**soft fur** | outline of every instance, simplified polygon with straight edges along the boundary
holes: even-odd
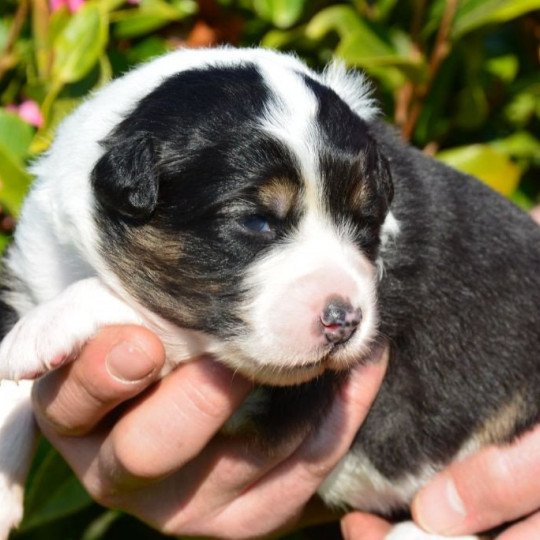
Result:
[[[5,379],[33,378],[69,360],[97,329],[107,324],[141,323],[160,334],[169,357],[165,371],[204,351],[259,383],[257,406],[244,408],[264,445],[274,446],[295,432],[315,427],[348,369],[357,362],[370,361],[381,347],[390,347],[390,363],[384,384],[352,448],[319,491],[328,504],[394,515],[405,511],[415,492],[447,463],[485,444],[507,442],[539,421],[540,389],[540,230],[524,213],[486,187],[406,146],[378,117],[364,79],[334,63],[322,75],[313,72],[295,58],[262,49],[177,51],[140,67],[96,93],[63,123],[49,152],[33,167],[37,180],[25,204],[14,242],[5,259],[1,317],[0,375]],[[9,391],[22,397],[0,426],[1,529],[5,535],[21,516],[21,482],[31,453],[33,428],[28,403],[29,386],[3,381],[0,399],[7,404]],[[394,528],[391,539],[430,538],[410,524]]]

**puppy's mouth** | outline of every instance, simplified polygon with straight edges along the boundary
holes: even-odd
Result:
[[[307,382],[321,375],[327,369],[325,361],[319,361],[292,366],[258,365],[256,372],[248,374],[256,383],[260,384],[276,386],[291,386]]]
[[[346,348],[346,344],[332,344],[325,348],[325,352],[316,360],[291,366],[258,365],[256,372],[249,374],[258,384],[267,384],[275,386],[291,386],[304,383],[316,378],[328,370],[341,371],[350,369],[357,362],[352,360],[345,362],[340,358]]]

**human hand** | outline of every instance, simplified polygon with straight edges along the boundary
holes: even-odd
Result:
[[[500,447],[493,446],[485,448],[464,460],[452,464],[437,476],[417,494],[412,505],[413,520],[423,529],[434,534],[460,536],[489,530],[507,522],[517,521],[498,536],[496,540],[537,540],[540,536],[540,491],[538,483],[540,476],[540,425],[510,446]],[[342,528],[346,540],[383,540],[392,526],[382,519],[371,515],[355,512],[343,517]]]
[[[238,437],[231,438],[219,433],[221,427],[249,393],[252,384],[206,357],[182,365],[159,382],[154,383],[164,360],[164,350],[156,336],[141,327],[108,327],[85,346],[76,362],[51,373],[37,382],[34,391],[34,404],[37,420],[44,434],[66,459],[91,495],[104,505],[125,510],[167,534],[252,538],[300,525],[312,524],[329,519],[329,513],[322,510],[314,494],[322,481],[348,449],[375,396],[385,371],[386,359],[355,369],[346,385],[336,397],[327,417],[318,431],[269,455]]]
[[[497,537],[500,540],[537,540],[540,535],[540,492],[538,481],[540,474],[540,425],[508,447],[492,447],[486,448],[462,461],[451,465],[434,479],[431,483],[419,492],[413,504],[413,514],[416,520],[424,529],[442,534],[464,534],[491,529],[506,522],[517,521]]]

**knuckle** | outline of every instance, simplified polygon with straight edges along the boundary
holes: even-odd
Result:
[[[58,435],[63,436],[80,436],[85,434],[89,431],[90,427],[86,425],[84,419],[75,414],[76,408],[72,406],[73,400],[70,394],[69,388],[65,388],[62,394],[56,394],[55,397],[50,397],[49,389],[45,387],[46,381],[38,381],[34,386],[32,397],[35,414],[39,424],[43,429],[44,425]]]
[[[222,421],[227,410],[227,406],[221,394],[217,393],[214,388],[210,388],[206,392],[204,386],[197,387],[192,385],[189,389],[186,389],[186,397],[189,401],[196,412],[211,421]]]
[[[102,506],[109,508],[119,508],[118,490],[111,480],[104,477],[98,477],[100,478],[95,478],[91,481],[87,481],[83,482],[84,486],[93,500]]]
[[[96,380],[84,373],[83,370],[73,369],[72,372],[72,381],[69,385],[70,390],[78,394],[74,396],[74,400],[88,404],[94,408],[99,410],[112,401],[106,394],[106,389],[96,384]]]
[[[303,468],[306,476],[309,481],[313,481],[322,482],[332,471],[335,466],[335,463],[330,463],[326,461],[311,461],[305,462]]]
[[[187,505],[171,519],[168,522],[160,524],[159,528],[162,533],[169,536],[188,535],[200,536],[202,535],[215,537],[215,533],[212,521],[205,516],[198,512],[189,505]]]
[[[514,482],[514,469],[513,464],[507,453],[497,448],[491,451],[486,462],[486,491],[492,507],[496,508],[504,508],[507,504],[509,495],[509,491]]]
[[[152,480],[156,478],[153,465],[155,460],[148,457],[141,442],[140,436],[138,437],[130,431],[123,431],[117,434],[114,432],[111,436],[112,458],[114,462],[114,468],[126,483],[132,483],[138,481]]]

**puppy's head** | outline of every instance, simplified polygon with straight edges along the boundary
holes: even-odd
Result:
[[[224,65],[210,64],[182,71],[165,79],[137,105],[102,143],[104,150],[92,173],[101,246],[111,268],[127,291],[146,307],[179,326],[199,330],[216,338],[216,353],[225,363],[264,384],[293,384],[303,382],[328,369],[343,369],[369,353],[377,328],[376,295],[377,273],[376,262],[381,230],[393,194],[388,166],[370,135],[367,123],[330,87],[336,71],[319,77],[300,64],[278,65],[261,61],[247,61]]]

